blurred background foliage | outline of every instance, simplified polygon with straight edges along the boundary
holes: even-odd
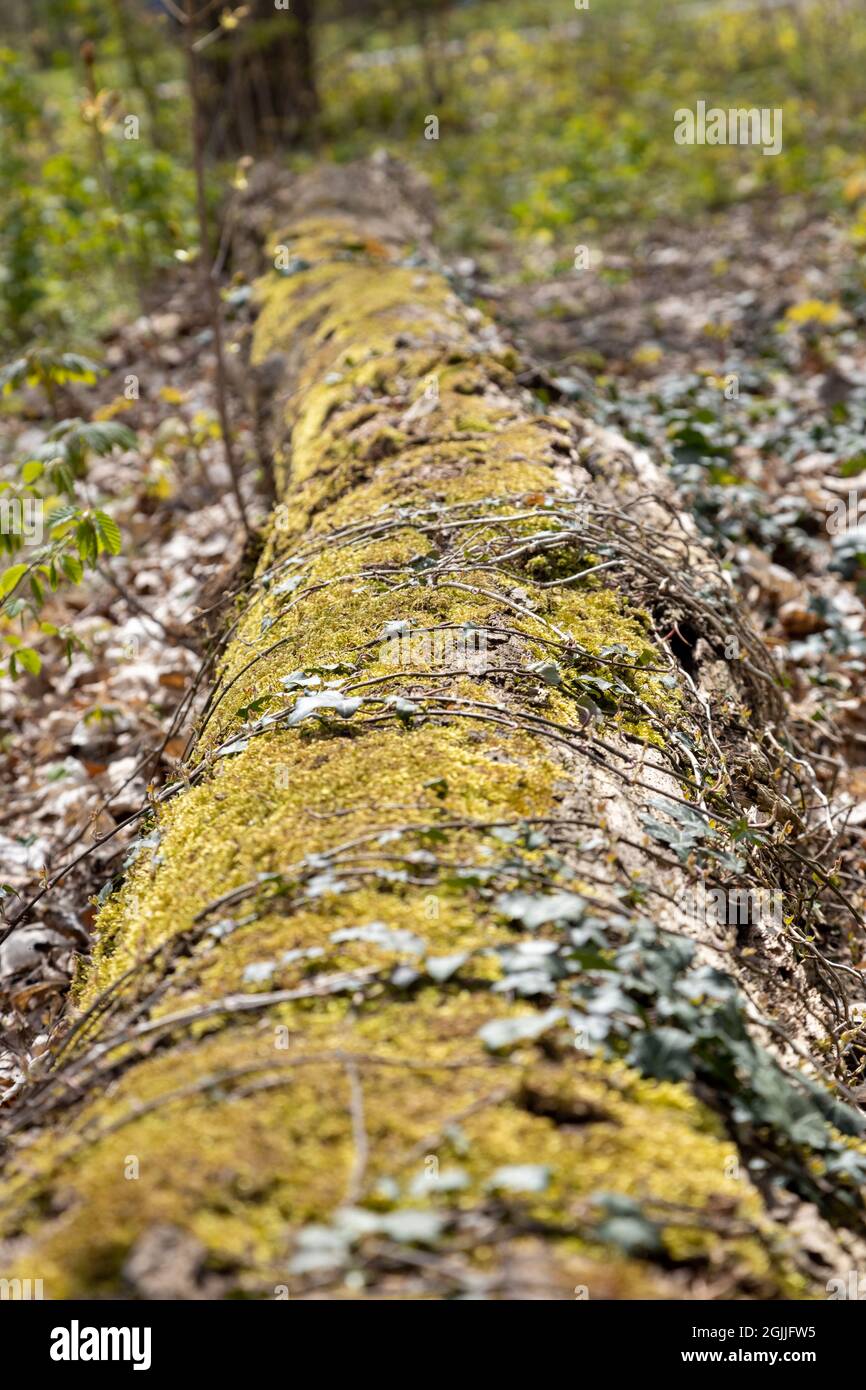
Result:
[[[317,157],[349,159],[383,146],[427,172],[439,194],[442,246],[475,254],[495,274],[501,251],[531,267],[533,246],[568,247],[638,221],[686,219],[745,199],[797,197],[849,216],[854,236],[866,238],[866,17],[856,0],[718,0],[592,0],[585,10],[568,0],[292,0],[287,12],[273,0],[250,0],[249,4],[211,8],[201,27],[199,53],[214,200],[228,187],[239,155],[273,154],[301,167]],[[0,346],[6,353],[35,338],[82,343],[132,310],[143,287],[174,261],[196,254],[189,110],[179,23],[157,0],[0,0]],[[710,105],[780,107],[784,113],[784,146],[776,158],[738,147],[678,146],[673,139],[673,112],[702,98]],[[439,120],[439,139],[424,138],[430,115]],[[138,138],[129,138],[129,116],[138,120]]]

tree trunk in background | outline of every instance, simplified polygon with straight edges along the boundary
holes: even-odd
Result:
[[[152,42],[152,30],[148,30],[148,23],[152,22],[153,16],[131,8],[129,0],[111,0],[110,8],[116,36],[126,67],[126,78],[128,85],[142,96],[148,113],[150,139],[158,150],[164,148],[161,128],[159,100],[153,75],[148,69],[147,58]]]
[[[847,977],[827,960],[840,945],[845,915],[812,859],[820,789],[791,738],[771,666],[725,583],[648,458],[570,414],[543,415],[516,379],[516,355],[439,274],[412,185],[385,161],[316,173],[270,195],[274,218],[254,336],[253,361],[280,381],[275,400],[278,499],[261,562],[230,637],[185,780],[167,790],[99,917],[95,956],[78,981],[77,1008],[7,1122],[0,1253],[6,1277],[42,1277],[47,1298],[133,1293],[143,1297],[300,1296],[801,1297],[862,1259],[863,1120],[844,1092],[844,1052],[831,1044]],[[708,911],[700,887],[748,893],[748,913]],[[239,216],[260,217],[266,191],[253,176]],[[783,911],[754,911],[776,892]]]
[[[292,0],[291,9],[276,9],[272,0],[251,0],[252,14],[236,29],[201,51],[203,97],[211,154],[218,157],[279,151],[312,139],[318,111],[313,30],[313,0]]]

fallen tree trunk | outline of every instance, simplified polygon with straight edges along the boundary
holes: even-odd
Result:
[[[43,1280],[47,1297],[280,1295],[553,1297],[808,1296],[851,1265],[862,1232],[863,1123],[845,1079],[852,1067],[850,994],[862,977],[845,959],[853,911],[826,870],[826,803],[805,751],[794,742],[773,668],[727,585],[648,459],[568,413],[543,415],[516,378],[517,358],[483,316],[460,301],[431,258],[426,218],[393,169],[379,163],[313,175],[290,188],[291,214],[271,242],[252,354],[277,379],[277,502],[262,558],[238,615],[184,782],[163,794],[119,884],[101,906],[95,951],[76,988],[76,1008],[6,1122],[2,1269]]]

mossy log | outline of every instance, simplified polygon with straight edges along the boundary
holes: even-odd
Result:
[[[161,794],[124,873],[100,905],[93,959],[82,967],[70,1013],[6,1123],[0,1252],[4,1274],[42,1278],[47,1297],[808,1297],[859,1250],[865,1152],[833,1030],[844,985],[844,907],[812,850],[820,787],[790,730],[774,670],[725,581],[649,459],[565,410],[544,413],[492,323],[460,298],[432,254],[426,216],[387,161],[300,179],[263,255],[251,365],[275,380],[277,502],[255,577],[243,593],[184,779]],[[705,907],[702,884],[717,909],[733,888],[774,909],[732,922]]]

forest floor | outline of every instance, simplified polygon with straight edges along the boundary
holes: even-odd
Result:
[[[668,463],[684,500],[725,560],[789,684],[795,718],[821,725],[826,795],[848,809],[848,871],[866,873],[862,828],[866,823],[866,608],[856,549],[866,550],[864,532],[830,533],[826,517],[866,495],[866,345],[860,332],[866,303],[851,241],[833,221],[755,200],[688,227],[654,225],[606,241],[587,269],[561,272],[562,249],[543,252],[531,275],[504,242],[494,282],[464,258],[450,268],[461,293],[487,306],[527,355],[525,377],[544,406],[577,411],[618,429]],[[144,457],[95,460],[92,486],[111,493],[128,544],[107,578],[95,577],[55,599],[54,621],[74,620],[87,646],[66,665],[58,653],[21,687],[0,693],[0,714],[7,753],[0,775],[0,843],[7,921],[54,880],[25,925],[0,944],[0,1019],[8,1050],[0,1055],[0,1090],[16,1084],[25,1056],[41,1050],[64,999],[75,955],[86,950],[95,897],[121,868],[150,789],[177,770],[208,670],[202,658],[210,622],[219,622],[245,547],[224,474],[214,410],[214,357],[194,272],[181,267],[158,303],[103,344],[109,372],[88,395],[88,410],[132,424],[144,444]],[[255,495],[255,420],[240,392],[232,409],[254,512],[266,507]],[[35,393],[17,427],[23,445],[49,427]],[[237,335],[250,317],[245,286],[228,301]],[[138,399],[123,394],[131,373],[141,385]]]
[[[746,204],[697,225],[648,229],[606,248],[598,269],[491,289],[489,305],[532,359],[546,367],[550,399],[575,401],[585,413],[616,428],[666,462],[686,504],[733,575],[787,680],[795,717],[817,723],[845,765],[846,785],[861,803],[853,820],[866,821],[866,695],[863,684],[866,633],[863,580],[855,557],[866,548],[866,347],[861,326],[866,305],[856,253],[844,231],[830,220],[759,204]]]
[[[73,620],[82,645],[67,665],[61,652],[46,653],[41,673],[0,692],[0,710],[7,755],[0,765],[0,860],[3,866],[5,919],[13,922],[27,902],[38,899],[29,920],[0,944],[0,1017],[7,1051],[0,1051],[0,1090],[15,1084],[24,1054],[41,1048],[65,998],[76,954],[87,951],[97,895],[120,869],[151,791],[179,768],[199,692],[207,689],[206,639],[230,599],[232,580],[244,555],[244,535],[232,502],[216,418],[213,337],[201,310],[200,282],[193,269],[179,270],[155,307],[113,333],[103,344],[107,373],[81,402],[73,391],[65,413],[91,412],[96,418],[121,418],[136,430],[145,461],[135,455],[95,459],[90,473],[94,493],[115,498],[115,514],[129,540],[124,555],[53,598],[48,615],[60,626]],[[19,421],[21,449],[41,438],[52,423],[34,390],[30,418]],[[240,453],[252,458],[252,421],[239,394],[233,415]],[[252,520],[263,520],[268,507],[256,497],[253,466],[245,479]],[[138,399],[123,394],[131,374],[137,379]]]

